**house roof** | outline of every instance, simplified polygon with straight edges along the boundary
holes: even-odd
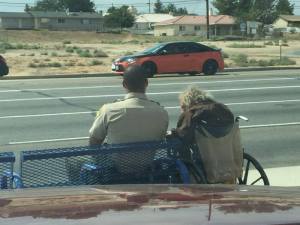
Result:
[[[30,18],[33,17],[29,14],[25,12],[0,12],[0,17],[5,18]]]
[[[195,16],[185,15],[183,16],[175,17],[175,18],[158,23],[155,24],[155,26],[175,25],[193,25],[206,24],[206,16]],[[235,21],[233,17],[226,15],[211,15],[210,17],[209,15],[210,25],[218,25],[216,24],[223,25],[228,25],[235,24]]]
[[[287,21],[298,22],[300,22],[300,16],[292,15],[280,15],[279,17]]]
[[[39,18],[102,18],[102,14],[95,13],[81,12],[68,12],[70,13],[65,12],[61,12],[39,11],[30,11],[29,13],[33,15],[34,17]]]
[[[50,18],[65,17],[67,16],[65,12],[59,12],[43,11],[30,11],[29,14],[30,14],[37,18]]]
[[[173,15],[167,14],[143,14],[136,16],[136,20],[134,21],[137,23],[156,23],[161,22],[167,20],[173,19],[174,17]]]

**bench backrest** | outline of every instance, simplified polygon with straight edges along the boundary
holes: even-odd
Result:
[[[127,144],[93,146],[53,149],[30,151],[23,151],[21,154],[21,175],[23,187],[39,187],[58,186],[79,185],[84,184],[88,181],[89,184],[99,183],[103,184],[122,183],[126,183],[126,177],[140,176],[153,169],[153,163],[163,159],[173,159],[175,162],[176,154],[176,150],[182,143],[177,140],[170,140],[168,141],[131,143]],[[122,177],[124,181],[116,181],[115,177]],[[168,167],[167,163],[165,160],[162,166]]]
[[[1,153],[0,154],[0,189],[2,189],[11,188],[12,186],[13,166],[15,161],[15,157],[13,153],[11,152],[3,152]]]

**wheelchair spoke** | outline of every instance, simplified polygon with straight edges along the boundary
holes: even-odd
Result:
[[[248,176],[248,174],[250,166],[250,161],[247,161],[247,163],[245,171],[244,180],[244,184],[247,184]]]
[[[258,182],[258,181],[262,179],[262,177],[259,177],[259,178],[252,182],[251,185],[253,185]]]

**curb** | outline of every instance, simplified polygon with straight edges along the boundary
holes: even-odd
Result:
[[[120,76],[120,75],[113,73],[90,73],[86,74],[64,74],[42,75],[38,75],[18,76],[8,76],[0,77],[0,80],[9,80],[28,79],[39,79],[60,78],[75,78],[96,77],[114,77]],[[237,68],[225,68],[223,72],[238,72],[257,71],[261,71],[282,70],[300,70],[300,67],[245,67],[241,67]]]

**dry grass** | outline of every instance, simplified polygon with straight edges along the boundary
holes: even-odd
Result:
[[[41,49],[12,49],[8,50],[3,54],[7,61],[10,67],[10,75],[38,75],[57,74],[80,73],[93,73],[110,72],[111,63],[113,59],[125,54],[137,52],[151,46],[156,42],[161,41],[184,40],[192,40],[197,41],[198,37],[180,37],[172,38],[166,37],[166,39],[158,38],[147,36],[134,36],[130,34],[114,34],[87,32],[77,32],[33,31],[0,31],[0,41],[15,44],[21,43],[31,45],[39,45]],[[213,45],[221,49],[230,57],[225,59],[225,62],[229,67],[236,66],[232,60],[233,57],[241,53],[246,53],[249,58],[258,60],[262,59],[267,60],[273,59],[279,56],[279,46],[271,45],[267,45],[263,48],[230,48],[230,45],[237,43],[259,45],[263,45],[265,41],[245,42],[229,41],[205,42],[202,44]],[[282,47],[282,52],[285,53],[292,51],[300,50],[300,42],[296,40],[287,42],[289,46]],[[81,57],[74,49],[73,53],[65,50],[71,47],[91,52],[91,57]],[[49,62],[60,62],[62,67],[43,67]],[[29,67],[28,65],[38,60],[42,67]],[[95,50],[108,55],[108,57],[98,57],[94,54]],[[300,58],[291,58],[296,60],[298,67],[300,64]]]

